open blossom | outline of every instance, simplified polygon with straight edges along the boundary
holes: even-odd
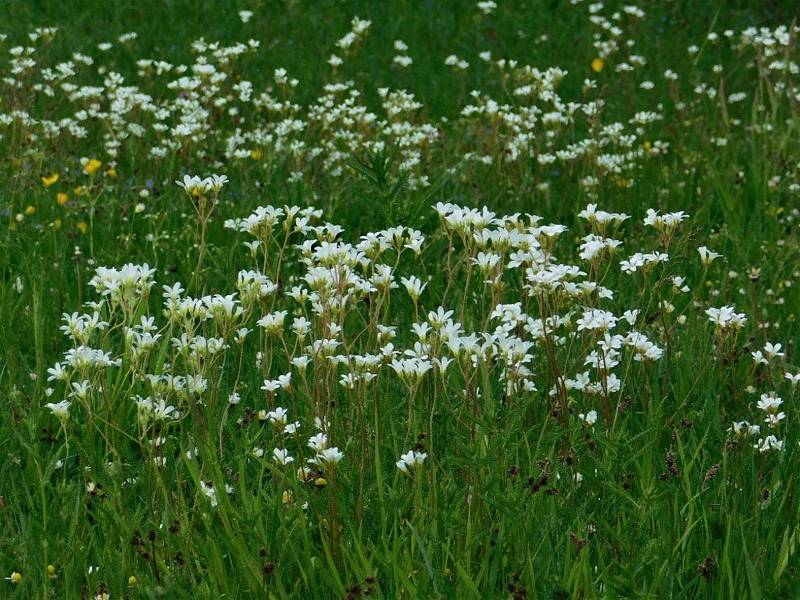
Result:
[[[282,465],[286,465],[290,464],[294,462],[294,457],[290,456],[288,450],[281,448],[275,448],[273,451],[273,458],[277,463]]]
[[[588,220],[591,223],[595,223],[601,226],[604,226],[613,223],[619,224],[630,218],[629,215],[622,213],[612,213],[601,210],[597,210],[597,203],[589,203],[587,207],[578,213],[578,217]]]
[[[421,295],[427,284],[422,283],[420,279],[415,276],[407,277],[404,277],[400,280],[407,291],[413,302],[417,302]]]
[[[281,407],[276,407],[275,409],[267,413],[267,419],[273,424],[282,427],[287,423],[288,415],[288,411]]]
[[[328,439],[325,433],[320,432],[309,438],[307,446],[319,454],[321,452],[328,447]]]
[[[774,450],[777,451],[782,451],[784,448],[784,442],[780,440],[774,435],[770,435],[762,439],[760,439],[752,446],[762,453]]]
[[[733,328],[734,329],[741,329],[747,321],[747,316],[743,313],[736,313],[734,307],[730,306],[724,306],[720,308],[710,308],[705,311],[710,320],[717,327],[721,329]]]
[[[189,196],[196,197],[202,196],[208,189],[208,181],[197,176],[185,175],[182,181],[180,180],[176,180],[176,184],[184,189]]]
[[[737,422],[733,422],[731,427],[727,430],[738,436],[757,436],[760,432],[760,426],[756,425],[752,425],[746,421],[739,421]]]
[[[93,159],[81,158],[81,164],[83,169],[86,174],[91,176],[102,166],[102,162],[100,160],[92,158]]]
[[[404,473],[409,474],[423,465],[427,457],[426,453],[411,450],[408,452],[402,455],[396,463],[397,468]]]
[[[67,400],[64,400],[57,403],[47,403],[45,406],[50,409],[53,415],[62,420],[68,419],[69,415],[69,409],[71,405],[71,402]]]
[[[768,341],[765,345],[764,351],[766,355],[769,359],[779,358],[784,357],[785,354],[781,351],[782,347],[781,343],[773,344]]]
[[[228,183],[228,178],[224,175],[220,175],[214,174],[206,178],[206,184],[208,189],[216,193],[219,193],[224,185]]]
[[[583,314],[577,322],[578,331],[589,330],[595,330],[606,331],[614,328],[617,323],[617,317],[610,312],[598,309],[590,309]]]
[[[659,214],[655,209],[648,209],[644,220],[644,224],[655,228],[665,233],[669,233],[675,230],[679,224],[689,217],[682,211],[663,214]]]
[[[193,198],[201,197],[209,191],[213,191],[215,193],[219,193],[223,186],[228,182],[228,178],[224,175],[215,175],[217,174],[202,179],[198,176],[185,175],[183,179],[175,182],[179,187],[183,188],[188,195]]]
[[[290,386],[291,380],[291,373],[287,373],[279,376],[276,380],[264,380],[261,389],[270,393],[276,392],[281,389],[286,389]]]
[[[710,265],[713,261],[721,256],[721,255],[708,249],[705,245],[698,248],[702,264],[706,266]]]
[[[332,467],[338,464],[342,459],[344,455],[337,447],[332,447],[328,448],[325,448],[319,451],[316,456],[309,461],[310,463],[322,466]]]
[[[650,253],[635,253],[626,260],[622,260],[620,264],[622,271],[628,274],[634,273],[641,269],[647,269],[659,263],[664,263],[668,261],[669,257],[666,253],[656,252]]]
[[[768,413],[775,413],[783,403],[782,399],[774,392],[770,392],[761,395],[760,399],[757,403],[757,408]]]

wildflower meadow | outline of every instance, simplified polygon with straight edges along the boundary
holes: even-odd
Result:
[[[0,596],[22,599],[509,598],[795,598],[800,591],[800,326],[800,7],[788,1],[393,0],[141,0],[134,2],[11,0],[0,5]]]

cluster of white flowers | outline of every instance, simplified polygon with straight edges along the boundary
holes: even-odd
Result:
[[[331,409],[337,395],[360,398],[378,379],[405,392],[408,406],[407,427],[410,434],[428,410],[417,393],[428,380],[474,407],[485,397],[500,397],[510,403],[537,396],[548,400],[559,415],[573,412],[584,426],[611,425],[627,389],[653,376],[645,365],[663,359],[668,332],[687,320],[665,299],[657,305],[615,309],[614,281],[625,282],[625,273],[662,269],[650,284],[673,295],[688,292],[685,277],[668,271],[668,249],[686,214],[648,212],[644,225],[657,228],[656,250],[636,253],[615,269],[614,255],[623,242],[615,237],[630,219],[627,214],[604,212],[593,202],[578,214],[591,229],[567,255],[577,258],[576,265],[556,258],[568,228],[533,215],[508,215],[446,203],[435,204],[440,226],[429,242],[443,245],[448,288],[429,297],[426,282],[408,270],[421,254],[427,239],[420,231],[403,226],[367,233],[356,244],[342,240],[343,228],[322,220],[322,212],[314,208],[260,206],[245,218],[225,221],[228,228],[247,237],[242,267],[234,279],[234,293],[190,296],[179,282],[163,286],[161,314],[150,312],[149,295],[156,271],[147,265],[126,265],[119,269],[99,267],[90,282],[99,294],[87,313],[65,314],[62,330],[74,344],[48,372],[49,381],[60,388],[65,400],[46,405],[64,423],[69,415],[110,411],[109,394],[125,390],[136,409],[135,425],[142,440],[165,440],[168,429],[187,419],[219,418],[222,433],[229,413],[242,428],[254,418],[272,426],[254,437],[250,457],[284,466],[303,461],[297,476],[304,482],[326,480],[346,454],[328,438],[335,430],[344,448],[357,442],[342,431],[339,413]],[[728,306],[705,310],[719,334],[745,327],[747,317]],[[772,431],[785,419],[777,394],[764,394],[758,405]],[[303,445],[298,439],[302,421],[289,422],[289,410],[278,402],[290,402],[303,418],[313,419],[318,431]],[[417,447],[397,460],[397,469],[410,475],[422,466],[428,454]],[[224,175],[204,180],[189,176],[179,183],[191,195],[225,183]],[[768,343],[752,357],[757,364],[770,365],[784,356],[781,344]],[[157,465],[168,464],[168,444],[146,443]],[[782,447],[773,433],[755,444],[760,451]],[[260,373],[260,384],[249,383],[242,376],[243,363]],[[733,433],[756,435],[760,427],[734,422]],[[391,309],[406,294],[414,310],[397,313]],[[121,369],[113,392],[107,389],[107,369]],[[466,304],[473,304],[469,322],[481,326],[472,331],[463,316]],[[793,386],[800,378],[785,374]]]
[[[394,169],[410,189],[430,186],[429,159],[443,144],[456,145],[444,153],[464,159],[449,165],[466,177],[482,177],[482,166],[530,165],[537,170],[538,192],[547,193],[550,178],[565,170],[591,171],[579,184],[592,197],[603,179],[623,188],[635,185],[635,173],[646,160],[668,153],[669,143],[653,138],[652,125],[664,119],[665,105],[657,102],[648,110],[638,110],[622,120],[605,119],[609,107],[594,79],[585,79],[580,97],[564,97],[558,87],[569,74],[558,66],[542,69],[508,58],[494,58],[489,51],[478,51],[479,65],[504,91],[502,100],[476,89],[460,102],[460,114],[436,120],[425,118],[425,108],[412,91],[376,85],[382,111],[372,112],[363,98],[374,91],[359,89],[354,82],[337,77],[337,69],[358,50],[370,30],[371,22],[354,16],[350,30],[336,42],[327,61],[335,73],[313,101],[302,105],[295,94],[301,82],[278,65],[271,80],[261,86],[241,76],[236,64],[242,56],[262,52],[261,43],[253,39],[227,46],[200,39],[191,44],[194,62],[175,65],[160,58],[139,58],[135,77],[118,73],[104,63],[112,42],[102,43],[96,56],[78,53],[49,66],[36,44],[49,44],[57,30],[39,30],[30,37],[32,46],[10,48],[8,87],[17,92],[0,106],[0,139],[7,139],[11,130],[27,142],[12,149],[22,156],[33,155],[54,142],[97,140],[111,165],[123,157],[126,149],[142,144],[151,160],[164,161],[180,151],[204,159],[221,152],[228,161],[253,160],[266,165],[278,158],[287,162],[294,182],[319,172],[336,180],[352,174],[346,167],[353,154],[366,156],[397,151]],[[799,71],[791,57],[796,26],[713,34],[712,44],[728,43],[737,53],[755,53],[771,86],[770,103],[800,97]],[[590,3],[588,19],[597,30],[593,44],[598,54],[592,68],[598,73],[615,59],[614,74],[621,78],[637,77],[649,61],[643,56],[628,53],[634,40],[626,38],[626,29],[646,14],[634,5],[605,16],[603,2]],[[404,41],[394,40],[392,65],[410,69],[414,62]],[[693,86],[697,102],[714,98],[720,86],[714,80]],[[459,73],[474,68],[466,58],[451,54],[441,58],[443,64]],[[661,216],[648,216],[654,226],[670,230],[681,214]],[[181,182],[190,194],[208,191],[208,179]],[[51,119],[52,105],[62,106],[66,98],[73,113],[59,119]],[[730,108],[748,97],[748,93],[726,90]],[[117,41],[133,51],[137,36],[132,31]],[[679,76],[668,68],[664,75],[668,85],[677,90]],[[30,93],[44,100],[34,108],[19,102]],[[489,0],[476,6],[484,14],[491,14],[498,6]],[[649,79],[638,82],[640,89],[651,90],[659,85]],[[687,102],[674,93],[675,109],[686,110]],[[785,184],[800,192],[800,182],[792,175]],[[254,16],[251,10],[238,11],[243,24]],[[736,127],[743,120],[726,114],[726,122]],[[753,128],[765,128],[769,124],[754,123]],[[716,135],[720,146],[726,139]]]

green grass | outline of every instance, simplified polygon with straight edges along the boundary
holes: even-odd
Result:
[[[150,58],[192,66],[191,44],[200,37],[229,46],[256,38],[261,47],[217,68],[228,76],[213,97],[228,99],[223,107],[208,100],[205,138],[152,158],[150,148],[175,136],[153,132],[154,119],[140,106],[125,114],[122,125],[103,115],[83,120],[87,135],[46,138],[40,125],[17,118],[0,127],[0,393],[0,575],[22,574],[21,582],[0,581],[0,598],[398,598],[795,597],[800,583],[797,464],[800,420],[795,389],[783,375],[797,372],[799,145],[800,116],[798,74],[758,69],[758,50],[738,40],[746,28],[789,26],[797,13],[793,2],[645,2],[642,20],[621,13],[619,44],[596,74],[588,3],[508,0],[487,16],[471,1],[160,1],[88,2],[6,2],[0,5],[2,76],[11,77],[6,53],[39,26],[59,27],[52,42],[35,42],[37,66],[23,76],[0,82],[0,117],[20,111],[55,122],[92,106],[61,88],[44,94],[41,69],[70,59],[75,51],[95,58],[70,79],[80,86],[102,86],[111,71],[164,107],[180,105],[166,84],[179,75],[138,76],[137,59]],[[387,363],[373,382],[348,389],[338,383],[347,367],[316,359],[304,381],[289,361],[308,341],[327,337],[330,319],[342,325],[340,354],[377,354],[389,338],[379,340],[378,325],[397,325],[394,349],[402,352],[418,341],[411,325],[443,305],[468,335],[495,332],[487,316],[500,303],[520,303],[531,319],[570,315],[571,323],[536,338],[518,326],[514,332],[532,343],[528,367],[537,390],[507,392],[500,357],[456,358],[444,377],[429,372],[412,394]],[[380,261],[396,268],[397,290],[358,297],[343,311],[313,315],[283,294],[304,281],[298,233],[286,244],[281,227],[254,261],[242,243],[253,237],[222,226],[264,205],[320,208],[326,221],[345,228],[339,239],[356,245],[363,235],[402,224],[426,235],[420,252],[387,250]],[[557,259],[587,271],[587,279],[613,290],[613,298],[528,295],[523,270],[506,269],[495,292],[469,263],[480,249],[443,226],[432,207],[437,201],[490,210],[500,215],[532,214],[567,227],[553,247]],[[71,398],[68,383],[48,380],[48,371],[75,344],[59,330],[63,313],[93,312],[83,304],[100,298],[89,282],[99,266],[149,263],[157,283],[127,314],[99,309],[111,326],[89,342],[123,363],[70,376],[93,383],[88,399]],[[212,320],[185,325],[186,334],[224,338],[229,348],[200,362],[171,343],[184,326],[162,315],[161,286],[181,282],[192,296],[234,293],[240,269],[259,269],[278,285],[278,293],[248,305],[234,327]],[[590,395],[557,383],[589,369],[583,360],[600,338],[574,327],[586,308],[642,311],[636,327],[665,352],[656,362],[637,362],[624,352],[616,372],[622,382],[619,392]],[[401,165],[418,148],[366,121],[351,125],[308,116],[328,84],[352,81],[363,108],[386,120],[379,89],[408,90],[422,106],[392,121],[435,131],[437,138],[418,144],[420,163],[407,170]],[[150,395],[143,373],[203,374],[209,390],[190,397],[163,392],[184,416],[170,424],[139,421],[133,395]],[[579,110],[566,125],[542,124],[553,103],[513,93],[533,80],[522,66],[567,71],[557,90],[562,102],[605,102],[596,120]],[[514,162],[504,150],[512,125],[492,116],[462,116],[474,89],[516,114],[540,106],[528,149]],[[578,246],[592,227],[577,215],[589,202],[632,217],[604,234],[624,242],[617,254],[593,264],[578,257]],[[174,182],[187,174],[227,176],[202,244],[193,203]],[[306,445],[318,416],[330,417],[330,442],[345,454],[341,462],[302,483],[294,473],[312,453]],[[140,366],[132,361],[122,328],[152,314],[162,338]],[[728,428],[744,419],[785,441],[784,450],[761,452]],[[336,70],[326,62],[356,14],[372,25]],[[642,223],[649,208],[690,214],[668,241]],[[295,106],[283,112],[239,100],[233,85],[244,80]],[[715,331],[704,310],[725,305],[747,314],[747,324],[736,335]],[[297,436],[283,436],[257,415],[280,405],[302,425]],[[638,252],[667,251],[670,261],[630,276],[618,264]],[[770,432],[755,402],[771,390],[782,396],[785,419]],[[588,140],[602,140],[579,159],[542,164],[537,157]],[[123,139],[116,160],[108,155],[105,135],[130,123],[143,123],[145,134]],[[282,336],[266,335],[255,321],[276,309],[289,311]],[[394,465],[410,448],[427,453],[426,464],[411,478]],[[228,136],[262,127],[265,133],[244,141],[242,157],[226,156]],[[769,342],[782,344],[785,355],[758,366],[750,356]],[[427,284],[417,307],[399,281],[413,274]],[[305,125],[277,145],[277,123],[290,114]],[[267,395],[261,383],[293,371],[291,389]],[[403,40],[414,63],[405,69],[393,64],[394,40]],[[303,344],[288,327],[302,311],[313,325]],[[595,160],[603,152],[629,156],[616,174]],[[71,399],[70,419],[60,422],[44,404]],[[278,445],[288,448],[296,463],[278,466],[270,455]],[[484,51],[519,64],[505,70],[478,57]],[[614,69],[633,53],[647,60],[629,73]],[[277,67],[300,82],[290,91],[274,82]],[[705,268],[698,258],[700,245],[724,255]],[[779,58],[799,63],[795,32]],[[471,63],[463,73],[443,64],[450,53]],[[609,2],[596,13],[610,19],[628,3]],[[661,117],[640,127],[629,121],[641,110]],[[81,170],[81,157],[102,161],[92,176]],[[309,150],[339,151],[333,166]],[[233,328],[253,328],[244,344],[235,342]],[[676,293],[671,277],[683,276],[691,291]],[[577,417],[593,408],[600,416],[592,427]],[[602,131],[617,122],[630,143]],[[715,92],[713,99],[694,92],[704,82]],[[242,402],[227,408],[226,397],[235,389]],[[139,36],[125,45],[115,40],[131,30]],[[468,153],[493,157],[490,165],[471,160]],[[720,101],[739,91],[747,94],[741,102]],[[216,506],[201,490],[216,488]],[[236,12],[255,12],[246,24]]]

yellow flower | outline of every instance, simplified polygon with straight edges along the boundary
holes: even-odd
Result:
[[[102,165],[101,161],[94,159],[90,159],[83,163],[83,169],[86,174],[92,176]]]
[[[62,205],[62,206],[68,202],[69,198],[68,194],[63,192],[59,192],[56,197],[57,204]]]
[[[324,487],[328,484],[327,483],[326,479],[322,477],[317,477],[314,482],[316,487],[320,488]]]
[[[62,225],[62,221],[60,218],[56,218],[53,222],[53,227],[56,229],[60,229]]]
[[[652,145],[650,142],[646,140],[643,144],[643,149],[646,151],[650,151],[652,147]]]
[[[87,232],[88,228],[87,224],[84,222],[79,222],[77,225],[78,228],[81,233],[81,234],[85,234]]]
[[[12,584],[18,584],[21,582],[23,578],[21,573],[14,571],[13,571],[8,579]]]
[[[128,584],[132,587],[137,585],[138,581],[135,575],[131,575],[128,580]]]
[[[47,567],[47,576],[52,579],[56,577],[56,569],[54,565],[50,564]]]
[[[630,188],[633,184],[633,180],[617,175],[612,180],[615,185],[620,188]]]
[[[292,491],[288,490],[284,490],[282,494],[282,501],[284,505],[289,504],[293,502],[293,495]]]
[[[605,65],[605,64],[602,58],[597,57],[592,61],[591,66],[592,70],[597,73],[600,73],[603,69]]]
[[[85,186],[79,186],[73,189],[73,191],[76,196],[81,196],[85,194],[86,194],[87,190]]]
[[[107,169],[106,174],[109,177],[113,178],[117,177],[117,173],[115,168],[111,167]]]
[[[262,156],[262,151],[259,149],[253,149],[250,153],[250,157],[254,160],[259,160]]]
[[[36,208],[32,205],[28,205],[25,209],[25,214],[29,216],[34,214],[36,212]]]
[[[45,177],[46,176],[40,177],[42,182],[45,187],[49,187],[58,181],[59,177],[59,173],[55,172],[49,176]]]

